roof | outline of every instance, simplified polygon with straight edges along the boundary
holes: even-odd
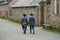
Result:
[[[3,5],[8,3],[7,0],[0,0],[0,5]]]
[[[29,6],[38,6],[38,3],[41,1],[39,0],[18,0],[15,4],[10,7],[23,7],[26,6],[24,7]]]

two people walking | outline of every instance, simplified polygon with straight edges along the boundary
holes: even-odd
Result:
[[[28,23],[28,19],[26,18],[26,14],[23,14],[23,18],[21,19],[22,29],[24,34],[26,34],[27,27]],[[32,31],[34,35],[35,32],[34,31],[35,19],[33,16],[33,14],[30,14],[29,21],[30,30],[30,34],[32,34]]]

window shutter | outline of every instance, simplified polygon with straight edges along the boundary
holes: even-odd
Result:
[[[59,4],[57,4],[57,12],[59,15]]]

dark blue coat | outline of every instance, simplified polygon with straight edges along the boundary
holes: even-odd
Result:
[[[33,24],[34,27],[35,23],[35,19],[32,15],[29,19],[29,23],[32,27]]]
[[[21,20],[21,24],[24,23],[28,23],[28,21],[26,17],[23,17]]]

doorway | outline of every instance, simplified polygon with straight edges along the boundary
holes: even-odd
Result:
[[[44,5],[41,5],[41,25],[44,24]]]

